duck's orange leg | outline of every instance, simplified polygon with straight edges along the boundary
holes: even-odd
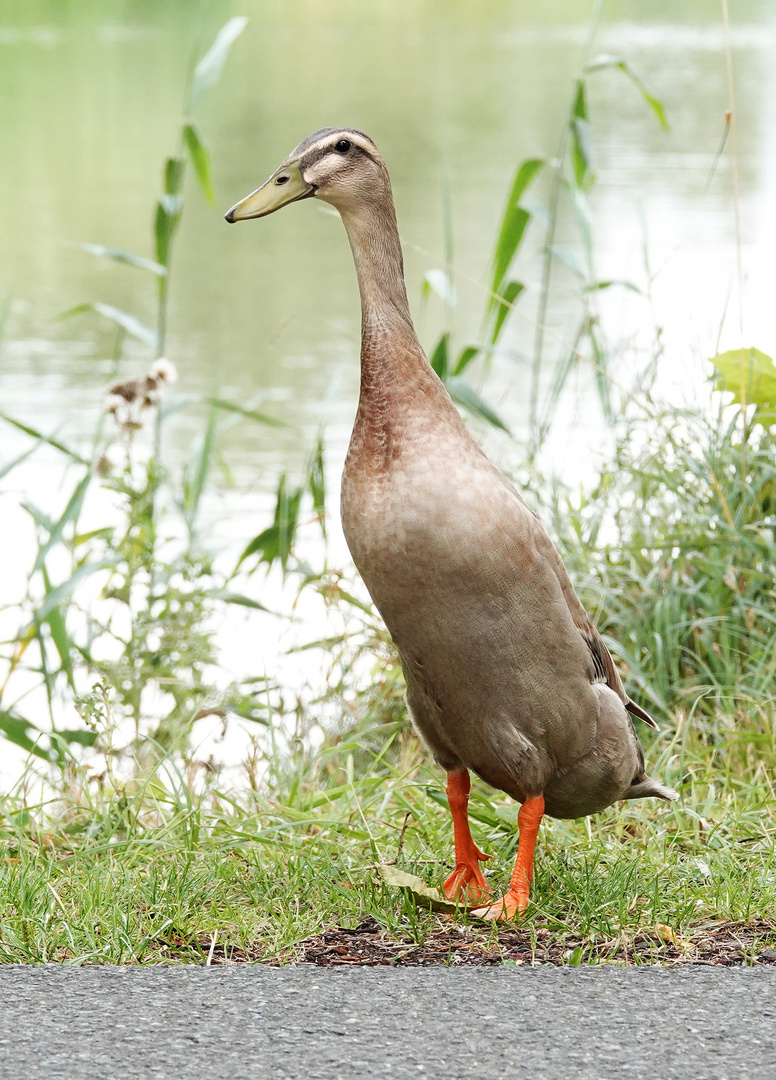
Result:
[[[444,893],[449,900],[465,899],[478,900],[487,899],[490,895],[490,890],[478,863],[491,858],[477,847],[471,834],[468,817],[468,804],[470,788],[470,780],[468,770],[447,773],[447,797],[453,821],[455,849],[455,869],[444,883]]]
[[[527,906],[533,874],[533,864],[535,847],[540,823],[544,813],[544,800],[542,795],[526,799],[518,814],[519,835],[517,856],[507,892],[504,896],[489,907],[476,910],[472,913],[486,920],[512,919],[519,911],[524,910]]]

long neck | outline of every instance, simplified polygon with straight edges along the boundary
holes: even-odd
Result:
[[[396,374],[395,366],[427,366],[412,323],[405,286],[402,254],[395,213],[391,199],[387,198],[383,203],[356,207],[342,212],[356,267],[362,308],[362,382],[383,381],[379,374],[393,378]]]
[[[362,307],[361,379],[359,407],[352,437],[349,458],[352,467],[363,474],[390,469],[392,459],[412,441],[407,432],[419,422],[429,431],[429,412],[434,416],[431,426],[436,432],[452,426],[460,436],[466,437],[458,414],[442,384],[426,359],[412,324],[404,282],[402,253],[392,201],[388,197],[382,204],[341,211],[355,259]]]

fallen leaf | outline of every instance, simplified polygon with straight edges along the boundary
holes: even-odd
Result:
[[[439,890],[430,887],[419,877],[402,872],[392,865],[381,864],[378,868],[384,883],[390,887],[403,889],[409,892],[420,906],[436,911],[450,913],[460,910],[463,906],[447,900]]]
[[[673,928],[666,924],[659,923],[654,926],[653,932],[663,940],[677,945],[681,944],[680,939]]]

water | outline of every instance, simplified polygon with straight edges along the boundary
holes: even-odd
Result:
[[[377,141],[391,170],[407,266],[408,289],[422,339],[431,346],[447,317],[439,300],[419,303],[421,279],[444,260],[443,187],[450,189],[458,303],[452,322],[461,346],[477,334],[493,238],[515,165],[526,156],[553,156],[568,109],[591,6],[578,0],[372,3],[210,3],[201,20],[197,5],[98,3],[5,3],[0,6],[0,298],[9,294],[12,306],[0,366],[1,410],[77,443],[91,429],[111,367],[114,330],[88,315],[58,322],[57,314],[83,301],[102,300],[153,321],[155,281],[146,274],[96,259],[71,245],[84,240],[152,255],[150,222],[164,158],[174,151],[187,64],[231,14],[246,13],[252,22],[233,50],[222,80],[194,116],[212,154],[219,206],[211,209],[190,182],[173,269],[169,353],[179,368],[183,392],[219,392],[240,402],[259,394],[262,408],[289,423],[283,430],[241,424],[224,436],[223,447],[238,484],[218,500],[216,532],[235,546],[262,527],[278,470],[303,466],[317,427],[325,424],[332,481],[339,471],[356,402],[359,310],[350,252],[341,225],[311,200],[263,221],[226,226],[222,211],[261,182],[304,134],[337,122],[364,129]],[[776,159],[772,105],[776,88],[776,14],[768,0],[738,2],[730,35],[736,95],[740,241],[738,249],[730,141],[711,176],[729,102],[724,33],[716,3],[647,2],[606,4],[592,52],[622,55],[666,106],[672,130],[664,134],[632,85],[611,70],[589,77],[598,182],[592,197],[598,277],[651,282],[651,302],[614,288],[602,299],[611,334],[623,340],[623,378],[636,346],[662,325],[669,360],[663,377],[667,393],[692,394],[707,376],[702,358],[742,342],[776,352],[772,305]],[[56,505],[61,463],[45,453],[36,455],[0,501],[5,521],[3,600],[18,596],[30,549],[29,521],[13,507],[26,489],[43,505]],[[586,376],[581,376],[551,445],[556,466],[580,460],[579,447],[598,450],[601,426]],[[516,354],[530,354],[542,234],[535,227],[514,270],[530,287],[504,341]],[[526,422],[527,366],[502,357],[483,390],[519,435]],[[577,317],[572,274],[558,270],[547,354],[562,354]],[[170,451],[182,455],[202,417],[192,410],[181,414]],[[12,457],[27,444],[4,425],[0,430],[0,456]],[[143,371],[149,358],[133,344],[123,370]],[[495,456],[509,458],[515,447],[487,436]],[[745,293],[740,314],[738,250]],[[574,240],[569,221],[561,240]]]

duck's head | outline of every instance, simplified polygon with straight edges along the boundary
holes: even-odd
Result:
[[[263,185],[236,204],[226,213],[225,218],[230,222],[265,216],[292,202],[312,197],[323,199],[344,213],[357,211],[359,207],[381,201],[390,194],[390,183],[384,163],[373,141],[361,131],[347,128],[324,128],[313,133],[300,143]]]

